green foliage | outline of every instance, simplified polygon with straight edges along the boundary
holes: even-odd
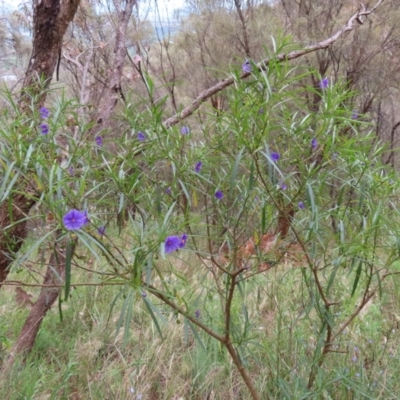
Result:
[[[229,110],[214,115],[211,110],[202,124],[189,119],[190,134],[181,134],[183,126],[163,127],[163,102],[146,105],[144,100],[126,105],[117,132],[101,132],[102,145],[88,134],[89,129],[78,113],[79,106],[61,99],[50,107],[49,134],[43,135],[38,127],[43,121],[35,109],[28,120],[18,114],[18,109],[9,97],[10,111],[0,120],[1,172],[0,194],[3,204],[33,182],[36,188],[36,207],[27,217],[36,229],[12,266],[14,272],[28,267],[28,262],[41,269],[53,241],[68,240],[65,290],[61,298],[79,308],[80,300],[74,289],[88,283],[96,285],[96,297],[104,288],[113,299],[92,300],[86,291],[78,336],[89,326],[86,340],[90,340],[90,331],[109,322],[103,345],[107,347],[113,330],[122,339],[117,348],[129,353],[129,347],[144,350],[139,356],[128,354],[137,365],[154,365],[158,362],[149,341],[167,342],[162,370],[170,363],[169,371],[194,384],[184,395],[204,396],[222,388],[230,393],[246,393],[239,372],[254,398],[256,393],[262,398],[344,398],[350,389],[359,397],[373,398],[378,392],[377,353],[388,354],[388,350],[373,346],[368,340],[379,342],[383,321],[379,323],[379,301],[385,302],[385,289],[393,285],[397,292],[398,246],[395,172],[380,162],[385,151],[362,116],[355,120],[346,105],[353,95],[339,83],[323,89],[303,86],[303,79],[317,73],[273,62],[266,72],[254,71],[249,80],[241,81],[237,70],[235,87],[228,91]],[[62,372],[50,396],[67,396],[72,380],[82,385],[79,369],[92,373],[103,362],[100,347],[85,365],[78,365],[79,350],[65,344],[66,359],[54,358]],[[66,230],[62,218],[70,209],[87,210],[89,223],[78,230]],[[53,335],[56,313],[42,330],[35,348],[40,353],[50,353],[49,346],[57,347]],[[64,309],[60,347],[64,336],[70,342],[75,333],[71,325],[78,312]],[[167,237],[188,235],[186,246],[173,253],[168,250]],[[19,394],[31,399],[44,377],[38,370],[36,383],[26,384]],[[143,385],[149,393],[163,391],[160,375]],[[128,396],[127,387],[118,389],[106,381],[109,398]],[[108,371],[110,382],[126,377],[120,365]],[[308,96],[318,97],[319,111],[310,112],[305,101]],[[177,354],[174,350],[177,332],[184,337]],[[102,383],[97,383],[91,395],[101,394]],[[372,361],[361,360],[364,353],[372,354]],[[139,335],[141,329],[146,329],[145,344]],[[199,160],[203,163],[200,172],[194,169]],[[149,92],[155,84],[147,77]],[[181,360],[179,365],[172,365],[175,356]],[[73,117],[77,125],[66,123]],[[383,390],[392,391],[389,382]]]

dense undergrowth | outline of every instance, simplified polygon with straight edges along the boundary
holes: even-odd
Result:
[[[301,78],[314,72],[271,63],[267,72],[254,70],[249,80],[241,81],[237,72],[235,87],[228,91],[229,109],[218,113],[210,109],[205,120],[190,119],[180,126],[164,127],[163,101],[149,106],[146,100],[127,102],[114,129],[92,138],[80,105],[59,99],[48,105],[49,113],[33,109],[32,119],[25,120],[10,96],[5,98],[9,110],[2,115],[0,144],[2,176],[0,198],[5,201],[33,182],[37,190],[36,204],[29,215],[31,234],[14,261],[8,285],[1,294],[1,357],[4,362],[28,311],[14,302],[12,285],[38,284],[55,242],[66,243],[65,284],[58,303],[45,318],[31,354],[23,364],[21,359],[1,381],[1,398],[88,398],[199,399],[264,398],[278,399],[327,398],[395,398],[398,385],[397,326],[399,247],[396,173],[380,162],[386,148],[370,132],[367,115],[359,115],[351,106],[354,93],[348,93],[341,84],[320,76],[320,87],[305,87]],[[305,106],[304,96],[315,96],[318,111],[311,113]],[[70,218],[74,209],[82,223]],[[153,85],[148,81],[150,96]]]

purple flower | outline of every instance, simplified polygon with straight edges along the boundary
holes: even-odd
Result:
[[[181,129],[181,133],[182,135],[186,135],[190,133],[190,128],[187,126],[183,126]]]
[[[166,254],[170,253],[179,249],[181,245],[182,239],[177,236],[168,236],[165,241],[164,245]]]
[[[271,154],[271,159],[275,162],[277,162],[280,158],[280,157],[279,153],[275,152],[274,152],[272,153]]]
[[[187,235],[185,234],[183,234],[181,238],[181,242],[180,243],[179,248],[184,248],[186,244],[187,240]]]
[[[199,319],[201,314],[199,309],[198,308],[195,312],[195,316],[198,320]]]
[[[48,118],[50,114],[48,109],[44,107],[41,107],[39,111],[40,115],[42,119],[46,119]]]
[[[303,201],[299,201],[298,203],[298,207],[301,209],[305,209],[305,205]]]
[[[327,89],[329,85],[329,79],[330,78],[326,77],[325,78],[321,80],[319,84],[319,88],[322,90]]]
[[[195,172],[198,173],[200,172],[202,168],[202,164],[204,164],[200,161],[196,163],[195,168]]]
[[[87,217],[84,212],[81,212],[77,210],[73,209],[68,212],[68,213],[64,215],[63,220],[64,226],[69,230],[75,230],[79,229],[85,225],[87,224]]]
[[[167,187],[165,191],[166,194],[170,195],[171,193],[171,187]]]
[[[219,190],[218,189],[215,193],[215,195],[214,195],[216,199],[221,200],[224,196],[223,192]]]
[[[313,138],[311,141],[311,147],[313,150],[317,150],[316,149],[318,145],[318,142],[316,138]]]
[[[351,119],[355,120],[356,119],[357,119],[359,115],[357,110],[353,110],[351,117]]]
[[[253,69],[251,64],[249,60],[246,60],[242,65],[242,72],[244,73],[248,73],[252,72],[252,68]]]
[[[141,131],[139,131],[137,135],[137,139],[141,142],[145,141],[146,139],[146,138],[145,134]]]
[[[47,135],[49,132],[49,128],[48,124],[44,123],[43,122],[40,126],[40,128],[42,135]]]
[[[146,298],[147,296],[146,292],[144,291],[142,291],[141,294],[142,298]]]
[[[279,188],[282,190],[286,190],[287,188],[287,184],[283,182],[283,183],[280,184]]]
[[[74,177],[75,176],[75,172],[73,167],[71,165],[68,169],[68,171],[70,175],[70,176]]]
[[[98,226],[97,232],[100,236],[104,236],[105,235],[105,231],[106,227],[104,226],[100,226],[99,228]]]
[[[97,135],[95,138],[96,145],[100,147],[103,146],[103,138],[101,136]]]

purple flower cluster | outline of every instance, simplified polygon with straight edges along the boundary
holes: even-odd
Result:
[[[252,72],[253,67],[252,66],[249,60],[246,60],[242,65],[242,72],[244,73],[248,73]]]
[[[318,142],[316,138],[313,138],[311,141],[311,146],[312,150],[316,150],[318,146]]]
[[[48,118],[50,114],[48,109],[44,107],[41,107],[39,110],[40,116],[42,119],[46,119]],[[40,124],[40,130],[42,135],[47,135],[49,132],[49,127],[47,123],[44,122]]]
[[[222,191],[218,190],[214,193],[216,194],[214,195],[217,200],[221,200],[224,196],[224,193]]]
[[[190,128],[187,126],[183,126],[181,129],[181,134],[184,135],[188,135],[190,132]]]
[[[75,209],[72,209],[64,215],[63,220],[64,225],[66,229],[71,230],[76,230],[81,228],[89,223],[88,214],[87,216],[87,211],[82,212]]]
[[[320,89],[323,90],[327,89],[329,86],[329,79],[330,78],[326,77],[320,81],[319,86]]]
[[[103,138],[100,136],[98,134],[95,138],[96,145],[100,147],[104,146],[103,145]]]
[[[279,153],[276,152],[272,152],[271,155],[271,159],[275,162],[277,162],[280,158],[280,157]]]
[[[141,142],[143,142],[147,139],[146,138],[145,134],[141,131],[139,131],[137,135],[137,139]]]
[[[177,236],[168,236],[165,241],[164,243],[165,253],[168,254],[172,252],[176,251],[185,247],[187,240],[187,236],[188,235],[184,234],[181,237]]]
[[[50,113],[48,109],[44,107],[41,107],[39,111],[40,115],[41,118],[43,119],[47,119],[49,117]]]
[[[49,128],[48,124],[44,123],[43,123],[41,124],[40,125],[40,130],[42,135],[47,135],[49,132]]]
[[[195,168],[195,172],[198,173],[201,171],[203,163],[200,161],[196,163]]]

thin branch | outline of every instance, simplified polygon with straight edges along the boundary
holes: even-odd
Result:
[[[145,288],[151,293],[173,309],[193,323],[220,342],[226,345],[225,337],[217,333],[213,330],[204,324],[195,317],[191,315],[176,304],[165,294],[161,292],[155,287],[151,285],[144,285],[143,288]]]

